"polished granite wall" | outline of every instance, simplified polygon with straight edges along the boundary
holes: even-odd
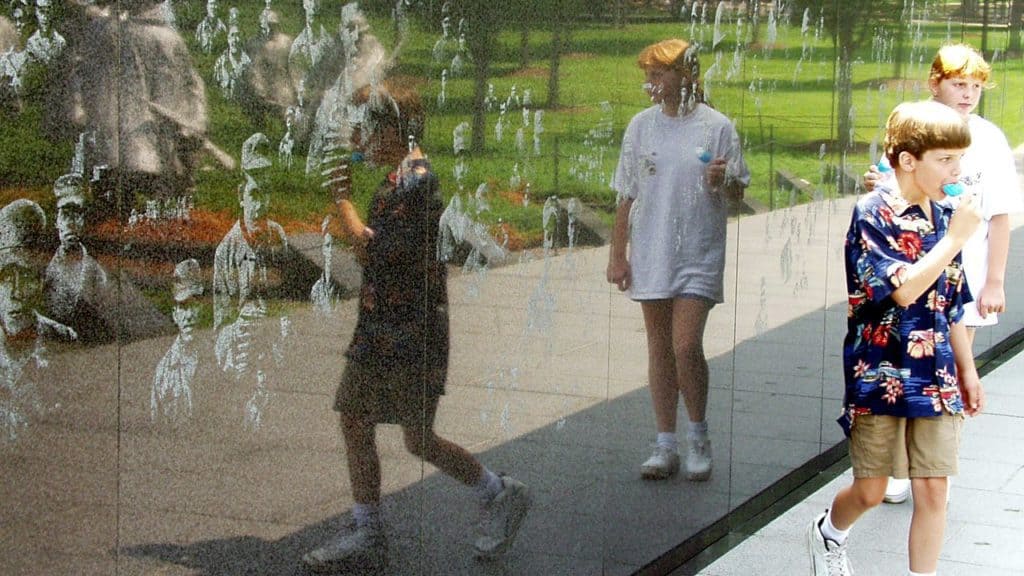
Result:
[[[351,94],[388,76],[422,93],[427,117],[423,146],[440,177],[448,208],[440,233],[450,261],[451,348],[448,386],[437,416],[437,431],[472,451],[487,467],[512,474],[530,485],[535,503],[508,557],[486,564],[472,559],[469,538],[477,510],[472,492],[406,453],[399,428],[380,426],[378,436],[392,559],[388,574],[630,574],[642,568],[843,440],[836,420],[842,391],[840,352],[846,314],[841,246],[860,175],[879,154],[881,127],[893,104],[927,96],[924,80],[934,50],[945,41],[967,41],[986,50],[994,75],[982,109],[1017,145],[1024,136],[1020,50],[1013,47],[1010,2],[980,2],[976,12],[940,1],[785,2],[462,2],[216,1],[116,2],[13,0],[0,5],[0,167],[3,351],[0,388],[1,573],[12,574],[302,574],[300,555],[348,523],[352,504],[344,447],[331,406],[356,318],[360,268],[339,231],[330,191],[342,163],[360,210],[385,171],[350,154]],[[605,283],[612,193],[607,192],[625,124],[648,103],[634,58],[643,45],[670,36],[697,39],[707,96],[736,125],[753,178],[745,201],[728,221],[725,303],[712,310],[704,338],[711,383],[708,412],[715,467],[709,482],[642,482],[638,470],[654,439],[643,319],[638,305]],[[978,332],[977,353],[1024,326],[1024,317],[1012,301],[998,328]],[[247,260],[226,257],[252,222],[264,231],[253,237],[254,275],[232,284]],[[549,79],[558,70],[557,104]]]

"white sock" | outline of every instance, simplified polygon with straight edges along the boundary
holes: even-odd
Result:
[[[908,576],[936,576],[936,572],[923,573],[915,572],[911,570],[908,570]]]
[[[662,447],[667,448],[673,451],[678,451],[678,440],[675,432],[658,432],[657,434],[656,445]]]
[[[690,421],[688,425],[688,439],[693,440],[706,440],[708,436],[708,425],[706,420],[698,422]]]
[[[844,530],[840,530],[833,525],[831,521],[831,509],[819,526],[821,532],[824,538],[834,541],[838,544],[842,544],[848,537],[850,529]]]
[[[477,483],[473,488],[475,492],[480,499],[485,501],[493,499],[505,488],[501,477],[497,475],[486,467],[482,467],[482,473],[480,478]]]
[[[357,527],[361,527],[365,526],[373,528],[380,528],[382,524],[380,507],[379,503],[367,504],[359,503],[355,503],[353,507],[353,515],[355,519]]]

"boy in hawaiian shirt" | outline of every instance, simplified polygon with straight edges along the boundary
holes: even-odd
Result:
[[[882,502],[889,476],[911,477],[915,505],[908,543],[910,575],[935,574],[944,533],[947,477],[957,473],[959,433],[964,414],[974,416],[984,408],[984,395],[961,318],[963,304],[972,298],[964,285],[959,253],[981,220],[978,198],[966,193],[955,210],[945,199],[960,175],[960,160],[971,139],[968,123],[954,110],[936,102],[901,103],[888,117],[884,150],[896,177],[887,179],[857,202],[846,238],[845,252],[849,302],[848,331],[844,344],[845,400],[841,424],[849,437],[854,481],[835,496],[831,508],[812,522],[807,535],[814,575],[839,576],[852,574],[846,551],[846,537],[853,523],[866,511]]]

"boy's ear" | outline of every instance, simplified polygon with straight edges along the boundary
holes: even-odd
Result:
[[[898,158],[898,164],[901,170],[909,172],[914,170],[917,160],[911,152],[907,151],[900,151]]]

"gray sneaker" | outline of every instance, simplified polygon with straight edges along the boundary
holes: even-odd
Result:
[[[848,560],[846,542],[839,544],[829,539],[824,538],[820,530],[820,526],[828,510],[814,519],[810,525],[807,534],[808,551],[811,558],[811,576],[853,576],[853,571]]]
[[[475,554],[479,559],[492,559],[502,554],[511,547],[519,529],[532,503],[532,498],[526,485],[506,475],[502,475],[503,490],[495,497],[481,505],[480,521],[477,526],[477,535],[474,542]]]
[[[685,466],[685,476],[687,480],[696,481],[705,481],[710,478],[712,470],[712,459],[711,444],[709,438],[705,438],[701,440],[687,439],[688,448]]]
[[[386,564],[387,550],[386,536],[383,529],[363,526],[356,528],[353,532],[339,536],[327,541],[319,547],[305,554],[301,559],[306,567],[315,572],[330,572],[344,570],[357,570],[378,568]]]
[[[674,475],[679,471],[680,465],[680,458],[678,453],[674,449],[659,445],[655,445],[652,455],[641,466],[641,475],[643,479],[650,480],[661,480],[666,479]]]

